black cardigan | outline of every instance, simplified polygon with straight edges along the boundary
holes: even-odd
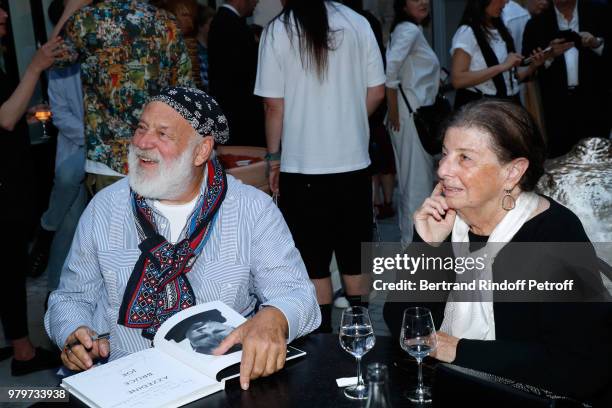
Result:
[[[512,303],[494,302],[496,341],[461,339],[458,344],[456,357],[453,364],[474,369],[509,378],[583,400],[599,400],[609,390],[612,377],[612,303]],[[580,221],[575,214],[562,205],[547,197],[550,202],[550,208],[526,222],[510,242],[590,242]],[[415,303],[386,302],[384,310],[384,318],[394,337],[399,335],[403,309]],[[503,254],[505,247],[498,255],[493,266],[494,281],[498,281],[499,275],[519,273],[512,253]],[[422,305],[431,309],[437,328],[442,322],[445,303],[427,303]],[[544,255],[520,260],[526,271],[547,262]],[[556,272],[570,276],[572,271],[567,268]],[[592,246],[588,245],[592,253],[592,259],[596,260]],[[415,242],[422,241],[415,231]],[[504,269],[504,264],[515,266]]]

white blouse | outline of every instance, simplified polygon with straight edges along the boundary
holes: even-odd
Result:
[[[461,49],[471,56],[469,71],[478,71],[488,68],[475,36],[471,27],[462,24],[458,29],[453,38],[450,52],[452,57],[456,49]],[[490,29],[491,35],[488,41],[499,62],[502,63],[506,60],[508,54],[505,43],[496,29]],[[506,85],[508,95],[516,95],[519,91],[519,86],[518,82],[514,76],[510,75],[511,71],[505,71],[503,74]],[[473,91],[477,90],[487,95],[493,95],[498,94],[492,79],[472,87],[466,88]]]
[[[440,77],[440,66],[438,58],[425,38],[421,27],[409,22],[402,22],[396,26],[391,35],[386,53],[387,64],[386,69],[386,87],[396,89],[400,83],[410,99],[411,105],[416,99],[417,105],[411,108],[416,109],[423,106],[433,105],[438,92]]]

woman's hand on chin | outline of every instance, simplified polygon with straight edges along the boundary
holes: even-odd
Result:
[[[456,215],[456,211],[448,206],[446,200],[442,194],[443,187],[440,181],[434,189],[430,197],[426,199],[420,208],[414,213],[414,222],[416,230],[420,237],[426,242],[432,244],[439,243],[445,240],[447,236],[451,233],[454,223]]]
[[[459,338],[449,335],[443,332],[436,332],[437,339],[437,343],[436,348],[433,353],[430,354],[431,357],[435,358],[440,361],[448,363],[452,363],[456,359],[456,354]]]

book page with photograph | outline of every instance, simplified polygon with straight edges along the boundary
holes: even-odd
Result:
[[[111,362],[63,379],[61,386],[65,388],[83,402],[90,407],[122,407],[133,408],[178,407],[213,393],[224,389],[224,383],[215,381],[214,376],[210,378],[198,372],[156,349],[147,349]]]
[[[154,339],[154,347],[160,350],[212,378],[222,381],[238,377],[240,369],[239,365],[242,356],[241,345],[237,344],[222,356],[214,356],[212,352],[232,330],[246,321],[244,317],[220,301],[215,301],[193,306],[176,314],[163,323],[159,329]],[[305,352],[289,345],[287,348],[286,361],[306,355]]]
[[[236,345],[223,356],[213,356],[212,352],[232,330],[246,321],[244,317],[223,303],[216,301],[194,306],[177,313],[161,325],[154,339],[154,348],[143,350],[104,364],[98,365],[89,370],[64,378],[61,385],[90,407],[177,407],[218,391],[224,389],[225,380],[239,376],[241,358],[242,354],[241,345]],[[290,360],[307,354],[301,350],[288,346],[286,359]]]
[[[237,345],[233,347],[225,354],[221,356],[214,356],[212,352],[232,330],[246,321],[244,317],[220,301],[215,301],[193,306],[176,314],[163,323],[159,329],[154,339],[154,347],[166,353],[210,377],[215,378],[217,373],[223,369],[234,364],[240,363],[241,357],[241,346]]]

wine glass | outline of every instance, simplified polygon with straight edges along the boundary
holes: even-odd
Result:
[[[50,108],[47,104],[42,104],[44,105],[39,105],[36,109],[34,113],[34,117],[42,124],[43,132],[43,136],[42,134],[41,140],[46,140],[50,139],[46,131],[46,122],[51,118],[52,114]]]
[[[422,307],[411,307],[404,310],[403,318],[400,337],[400,344],[403,350],[418,361],[418,380],[417,387],[409,390],[406,395],[409,400],[416,403],[426,403],[431,402],[431,392],[430,388],[423,385],[422,369],[422,360],[428,355],[435,350],[437,342],[435,328],[430,310]]]
[[[346,308],[342,315],[339,333],[339,339],[341,347],[356,358],[357,362],[357,379],[358,381],[356,385],[345,388],[344,393],[348,398],[362,400],[368,398],[368,390],[364,383],[361,371],[361,358],[370,350],[375,346],[375,337],[368,311],[365,307],[358,306]]]

